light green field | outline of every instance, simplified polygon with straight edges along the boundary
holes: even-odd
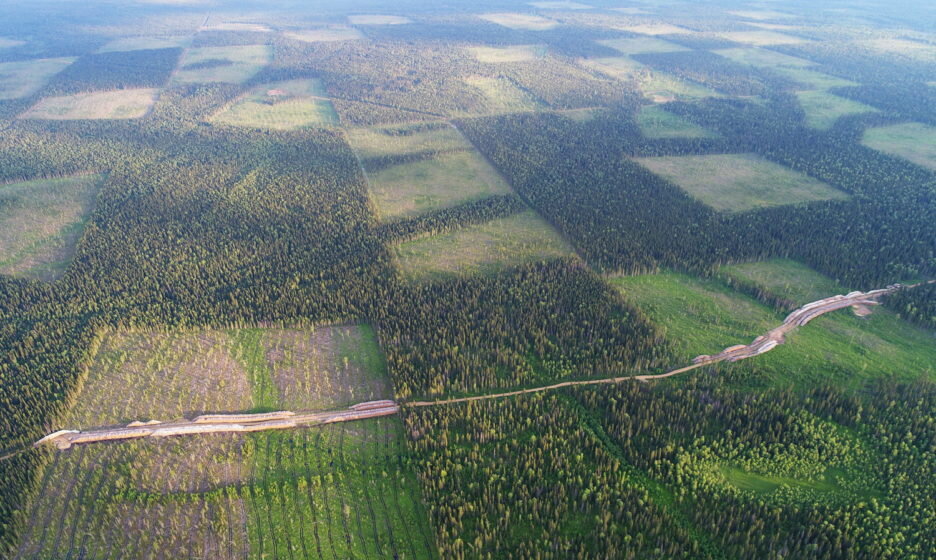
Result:
[[[592,6],[576,2],[568,1],[537,1],[535,2],[528,2],[528,4],[541,9],[573,10],[592,9]]]
[[[109,42],[97,51],[98,53],[155,49],[176,48],[186,46],[190,41],[190,37],[180,36],[170,36],[166,37],[127,37],[113,40]]]
[[[636,77],[643,70],[647,68],[644,65],[626,56],[624,57],[609,57],[589,59],[582,59],[580,63],[589,68],[595,70],[612,78],[625,81]]]
[[[768,291],[774,295],[801,305],[833,295],[847,293],[847,290],[831,279],[796,261],[785,259],[772,259],[765,261],[723,266],[718,269],[719,275],[737,283],[757,286]]]
[[[158,89],[144,88],[75,94],[67,96],[45,98],[18,117],[22,119],[70,120],[87,119],[131,119],[143,117],[154,104],[159,91]]]
[[[347,130],[349,143],[362,158],[367,158],[394,155],[404,155],[432,151],[442,151],[471,148],[471,144],[453,127],[447,124],[441,124],[428,127],[424,124],[371,128],[362,128]]]
[[[824,91],[803,91],[795,93],[806,116],[806,124],[811,127],[822,130],[831,128],[840,117],[848,115],[876,112],[874,108],[852,100],[840,97]]]
[[[530,95],[518,87],[511,81],[505,78],[493,78],[477,76],[473,76],[465,79],[467,84],[479,90],[485,98],[484,111],[489,114],[494,114],[540,110],[543,106]]]
[[[287,130],[291,130],[313,126],[332,126],[338,124],[338,116],[329,100],[316,98],[325,94],[324,87],[318,79],[299,79],[261,85],[254,89],[246,96],[211,117],[210,122],[235,126]]]
[[[648,138],[713,138],[717,135],[676,115],[656,106],[643,106],[637,114],[637,122],[643,135]]]
[[[406,17],[390,15],[353,15],[348,17],[349,22],[354,25],[397,25],[411,23],[413,21]]]
[[[53,76],[74,62],[75,58],[54,58],[52,59],[38,59],[23,61],[0,63],[0,100],[20,98],[29,96],[37,91]]]
[[[762,46],[792,44],[808,42],[804,39],[772,31],[766,30],[764,31],[739,31],[719,32],[715,35],[734,42]]]
[[[534,60],[545,57],[548,49],[543,45],[512,45],[504,47],[488,47],[484,46],[470,47],[466,50],[479,62],[497,64],[501,63],[522,62]]]
[[[815,90],[825,90],[836,87],[844,87],[858,85],[854,82],[819,72],[802,68],[786,67],[774,67],[775,71],[788,77],[806,86],[806,89]]]
[[[83,175],[58,179],[38,180],[0,185],[0,273],[49,280],[53,280],[62,273],[70,261],[87,220],[93,208],[96,195],[103,179],[101,175]]]
[[[183,56],[176,71],[173,76],[173,83],[197,83],[218,82],[239,84],[247,80],[272,60],[272,48],[267,45],[248,45],[241,46],[207,47],[188,49]]]
[[[515,13],[487,13],[479,16],[480,18],[502,26],[514,29],[539,31],[551,29],[557,26],[558,22],[539,16],[527,14]]]
[[[457,276],[494,273],[514,265],[572,255],[572,250],[553,228],[533,211],[527,211],[507,218],[494,220],[484,224],[465,227],[454,232],[419,239],[402,243],[394,248],[395,257],[405,278],[411,281],[422,281]]]
[[[599,43],[619,51],[623,54],[627,55],[653,53],[660,52],[671,52],[688,51],[690,49],[674,43],[660,39],[648,37],[634,38],[610,39],[596,41]]]
[[[671,181],[702,202],[719,211],[736,212],[758,208],[829,199],[846,199],[847,195],[817,180],[752,154],[722,154],[717,155],[635,158],[638,162],[657,174]]]
[[[685,34],[690,34],[694,32],[687,28],[669,24],[643,24],[639,25],[619,27],[620,29],[634,33],[653,36],[658,35]]]
[[[859,44],[874,50],[885,53],[898,54],[914,59],[925,62],[936,62],[936,45],[903,39],[893,38],[879,38],[869,40],[859,41]]]
[[[912,326],[885,309],[877,308],[868,317],[857,317],[849,308],[822,316],[788,335],[786,343],[763,355],[727,367],[755,367],[757,382],[812,387],[826,383],[856,387],[871,379],[880,378],[907,380],[936,377],[936,347],[933,343],[933,333]],[[627,300],[649,315],[652,321],[663,328],[666,336],[676,347],[679,356],[687,362],[697,355],[712,354],[734,344],[748,344],[756,337],[781,324],[785,316],[713,279],[706,280],[675,273],[612,278],[611,282]],[[803,278],[790,292],[800,294],[824,291],[808,284],[817,276],[813,274]],[[795,278],[791,270],[787,275]]]
[[[572,109],[555,111],[555,113],[565,118],[582,123],[591,121],[598,117],[601,112],[599,109],[582,108],[584,109]]]
[[[770,68],[787,67],[799,68],[816,65],[808,60],[780,53],[766,49],[753,47],[751,48],[741,48],[721,49],[712,51],[737,63],[760,67]]]
[[[363,34],[355,28],[340,26],[331,26],[317,29],[286,32],[282,34],[287,38],[310,43],[355,40],[359,40],[364,38]]]
[[[723,97],[723,95],[707,87],[687,81],[665,73],[652,70],[638,75],[638,83],[644,97],[656,103],[675,101],[689,101],[715,97]]]
[[[505,194],[511,191],[500,175],[479,155],[471,150],[437,155],[424,160],[388,167],[370,175],[369,179],[371,194],[381,219],[386,220],[412,216],[497,194]]]
[[[918,123],[905,123],[890,126],[870,128],[865,131],[862,141],[863,144],[873,149],[904,158],[914,163],[936,171],[936,128]]]
[[[116,548],[121,558],[271,558],[286,550],[310,558],[318,545],[342,558],[381,558],[393,550],[405,551],[405,558],[428,559],[436,558],[418,484],[407,460],[400,419],[396,417],[309,428],[249,434],[218,434],[94,444],[55,452],[17,551],[24,558],[111,557]],[[389,395],[389,379],[372,327],[351,325],[305,329],[249,329],[162,333],[113,333],[105,336],[67,426],[85,427],[134,418],[170,419],[207,412],[286,408],[288,404],[333,407]]]

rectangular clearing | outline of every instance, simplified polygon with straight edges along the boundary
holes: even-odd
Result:
[[[482,19],[506,27],[514,29],[538,31],[551,29],[558,26],[558,22],[543,17],[530,14],[514,13],[489,13],[478,16]]]
[[[641,37],[637,38],[630,38],[599,40],[597,42],[614,49],[626,55],[641,54],[661,52],[673,52],[686,51],[690,49],[674,43],[660,39],[648,37]]]
[[[248,45],[242,46],[204,47],[186,50],[173,77],[173,83],[201,83],[216,82],[240,84],[249,79],[272,60],[272,48],[268,45]]]
[[[815,65],[816,64],[808,60],[792,56],[761,48],[751,47],[753,48],[741,48],[721,49],[712,51],[737,63],[760,67],[771,68],[786,67],[801,68]]]
[[[903,158],[914,163],[930,169],[936,171],[936,127],[929,126],[918,123],[904,123],[898,125],[870,128],[865,131],[862,142],[866,146],[885,153]]]
[[[510,188],[500,176],[480,155],[473,151],[459,151],[430,156],[420,160],[391,166],[370,175],[370,186],[371,194],[381,218],[387,220],[412,216],[497,194],[510,193]]]
[[[876,112],[877,110],[867,105],[823,91],[801,91],[795,93],[806,116],[806,124],[811,127],[822,130],[831,128],[840,117],[857,114]]]
[[[38,59],[23,61],[0,63],[0,100],[12,99],[26,97],[36,92],[53,76],[74,62],[75,58],[52,58],[50,59]]]
[[[547,47],[543,45],[512,45],[504,47],[490,47],[484,46],[470,47],[466,50],[479,62],[495,64],[506,63],[531,61],[545,57],[547,52]]]
[[[457,276],[494,273],[514,265],[570,256],[573,250],[551,226],[536,213],[531,210],[510,217],[491,221],[484,224],[466,227],[454,232],[419,239],[402,243],[394,248],[395,256],[404,276],[410,281],[422,281]]]
[[[643,135],[647,138],[713,138],[718,135],[709,131],[657,106],[643,106],[637,114],[637,122]]]
[[[102,175],[84,175],[54,179],[44,179],[0,185],[0,273],[52,281],[62,273],[70,261],[88,218],[93,208],[96,196],[103,179]]]
[[[99,49],[98,53],[125,51],[159,49],[186,47],[190,42],[190,37],[182,36],[167,36],[163,37],[155,36],[140,36],[138,37],[128,37],[116,39],[109,42]]]
[[[528,93],[520,88],[511,80],[501,77],[496,78],[477,76],[473,76],[464,79],[468,85],[479,90],[485,99],[484,108],[485,113],[492,114],[532,111],[542,108],[541,104]]]
[[[716,35],[730,41],[758,46],[794,44],[807,42],[807,40],[801,38],[772,31],[740,31],[718,32]]]
[[[260,85],[234,103],[224,108],[209,119],[211,122],[236,126],[286,130],[290,130],[312,126],[332,126],[338,124],[338,117],[329,99],[319,98],[325,94],[324,88],[319,80],[294,80]]]
[[[155,102],[159,90],[152,88],[142,88],[95,92],[45,98],[18,117],[23,119],[70,120],[89,119],[133,119],[145,116]]]
[[[374,14],[370,15],[352,15],[347,18],[352,25],[398,25],[412,23],[412,20],[406,17],[393,15],[379,15]]]
[[[328,42],[356,40],[364,39],[364,35],[358,30],[354,28],[346,26],[330,26],[316,29],[293,31],[284,32],[283,36],[287,38],[307,43]]]
[[[423,152],[468,149],[472,146],[457,129],[447,123],[420,123],[422,124],[352,129],[347,132],[349,141],[355,151],[364,159],[385,156],[414,154]]]
[[[634,159],[657,174],[671,181],[702,202],[719,211],[736,212],[759,208],[829,199],[844,200],[847,195],[822,182],[752,154],[725,154],[721,155],[649,157]]]

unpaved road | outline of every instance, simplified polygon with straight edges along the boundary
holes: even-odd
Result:
[[[880,298],[897,290],[916,287],[912,286],[893,285],[883,289],[832,296],[803,306],[790,313],[781,325],[758,337],[751,344],[729,347],[717,354],[699,356],[693,360],[693,364],[661,374],[618,377],[562,382],[549,385],[492,394],[426,401],[395,402],[388,400],[360,403],[343,410],[295,412],[289,411],[254,414],[221,414],[203,415],[190,420],[178,420],[170,422],[136,422],[123,426],[93,429],[88,431],[62,430],[48,435],[34,444],[38,446],[49,442],[64,450],[75,444],[154,437],[165,437],[211,433],[246,432],[292,428],[350,421],[397,414],[402,407],[424,407],[503,398],[564,388],[573,386],[607,384],[635,381],[645,382],[669,377],[711,364],[726,361],[733,362],[762,354],[783,343],[786,334],[819,316],[846,307],[864,307],[878,304]]]

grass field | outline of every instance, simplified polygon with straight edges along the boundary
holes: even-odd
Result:
[[[716,210],[734,212],[772,206],[831,199],[846,199],[847,195],[817,180],[752,154],[724,154],[720,155],[651,157],[635,159],[640,163],[655,173],[675,183],[688,193]]]
[[[658,35],[685,34],[691,34],[693,31],[687,28],[669,24],[643,24],[639,25],[619,27],[620,29],[634,33],[653,36]]]
[[[359,40],[364,38],[363,34],[359,31],[351,27],[341,26],[330,26],[317,29],[285,32],[282,34],[287,38],[310,43],[355,40]]]
[[[674,43],[660,39],[648,37],[641,37],[637,38],[608,39],[596,41],[599,43],[614,49],[626,55],[641,54],[661,52],[673,52],[686,51],[690,49]]]
[[[56,179],[38,180],[0,185],[0,273],[49,280],[53,280],[61,274],[70,262],[76,244],[82,233],[87,219],[93,208],[96,195],[104,177],[98,175],[83,175]]]
[[[795,16],[786,13],[770,10],[736,10],[725,12],[731,15],[747,19],[762,20],[787,19]]]
[[[637,121],[643,135],[648,138],[712,138],[718,136],[713,133],[657,106],[643,106],[637,114]]]
[[[411,281],[420,281],[464,275],[493,273],[514,265],[570,255],[572,250],[550,225],[531,210],[506,218],[494,220],[484,224],[466,227],[454,232],[405,242],[394,248],[395,256],[405,278]]]
[[[528,4],[534,7],[542,9],[573,10],[592,9],[592,6],[576,2],[568,1],[536,1],[532,2],[528,2]]]
[[[470,47],[466,50],[479,62],[497,64],[501,63],[522,62],[534,60],[546,57],[547,49],[545,45],[512,45],[504,47],[492,47],[482,46]]]
[[[231,105],[224,108],[210,118],[211,122],[236,126],[263,128],[282,130],[290,130],[312,126],[330,126],[338,124],[338,116],[329,100],[312,97],[325,96],[324,87],[318,79],[297,79],[258,86],[245,96]]]
[[[840,117],[849,115],[876,112],[874,108],[855,101],[834,95],[824,91],[803,91],[795,93],[806,116],[806,124],[811,127],[822,130],[831,128]]]
[[[496,24],[513,29],[538,31],[551,29],[557,26],[558,22],[539,16],[527,14],[515,13],[489,13],[478,16],[483,19]]]
[[[718,269],[719,274],[735,282],[759,287],[778,297],[792,301],[798,306],[836,294],[844,294],[848,291],[831,279],[796,261],[785,259],[772,259],[772,260],[723,266]]]
[[[797,37],[780,33],[773,31],[765,30],[763,31],[735,31],[721,32],[715,33],[720,37],[734,42],[759,46],[794,44],[807,42],[807,40]]]
[[[873,378],[906,380],[936,377],[936,345],[932,344],[933,334],[906,323],[888,311],[876,308],[873,314],[864,318],[856,316],[848,309],[822,316],[788,335],[786,343],[763,355],[727,367],[755,367],[758,383],[811,387],[825,383],[856,387]],[[663,328],[668,339],[674,343],[678,355],[687,362],[694,356],[715,353],[731,345],[749,343],[757,336],[782,323],[783,315],[713,279],[705,280],[675,273],[612,278],[611,282],[627,300],[648,314],[651,320]],[[797,266],[784,271],[785,277],[801,279],[791,288],[782,288],[791,294],[820,293],[830,280],[820,278],[820,284],[812,285],[817,279],[817,274],[796,276]]]
[[[183,36],[169,36],[163,37],[155,36],[151,37],[143,36],[138,37],[128,37],[112,40],[99,49],[97,53],[140,50],[173,48],[184,47],[190,42],[190,38]]]
[[[387,557],[435,559],[436,555],[418,484],[411,469],[400,420],[394,417],[312,428],[250,434],[220,434],[87,445],[56,452],[28,514],[18,553],[25,558],[307,558],[316,557],[365,558]],[[365,326],[337,326],[314,329],[247,329],[174,333],[115,333],[106,336],[92,364],[79,402],[66,420],[72,426],[137,418],[169,418],[205,411],[229,411],[259,408],[265,403],[339,406],[355,400],[389,395],[389,382],[373,329]]]
[[[510,80],[506,78],[493,78],[477,76],[465,78],[466,83],[480,91],[485,99],[485,113],[493,114],[530,111],[536,110],[543,107],[532,96],[518,87]]]
[[[371,128],[360,128],[348,130],[349,143],[362,158],[366,158],[393,155],[405,155],[431,151],[439,151],[471,148],[470,143],[453,127],[443,122],[429,125],[424,124]]]
[[[371,194],[382,219],[386,220],[417,215],[429,211],[451,206],[497,194],[510,193],[509,187],[495,170],[479,155],[471,150],[442,154],[418,161],[389,167],[370,175]]]
[[[411,23],[413,21],[406,17],[391,15],[352,15],[348,17],[349,23],[356,25],[397,25]]]
[[[0,37],[0,48],[9,48],[25,44],[25,42],[20,40],[16,40]]]
[[[866,47],[879,52],[894,54],[898,54],[921,61],[931,63],[936,62],[936,45],[910,40],[894,38],[879,38],[859,41],[859,45]]]
[[[625,81],[635,78],[641,71],[647,69],[644,65],[628,57],[609,57],[589,59],[582,59],[580,63],[589,68],[595,70],[612,78]]]
[[[644,97],[656,103],[675,101],[690,101],[713,97],[723,97],[723,95],[707,87],[681,79],[665,73],[656,71],[649,71],[638,76],[638,83]]]
[[[222,31],[245,32],[250,32],[261,33],[270,32],[271,28],[262,24],[238,22],[223,22],[216,24],[211,24],[200,29],[203,31]]]
[[[825,90],[836,87],[844,87],[858,85],[854,82],[826,74],[799,67],[783,66],[772,68],[777,72],[790,78],[806,86],[806,89],[815,90]]]
[[[801,68],[815,65],[816,64],[808,60],[792,56],[761,48],[751,47],[753,48],[741,48],[721,49],[712,51],[737,63],[759,67],[772,68],[786,67],[793,68]]]
[[[904,158],[916,164],[936,171],[936,127],[929,126],[918,123],[904,123],[896,125],[882,127],[870,128],[865,131],[862,141],[863,144],[873,149]]]
[[[22,119],[71,120],[86,119],[131,119],[144,117],[155,102],[159,90],[150,88],[132,89],[84,93],[57,97],[49,97],[42,99],[35,105],[18,117]]]
[[[267,45],[247,45],[243,46],[203,47],[186,50],[173,77],[173,83],[197,83],[218,82],[240,84],[247,80],[255,74],[272,60],[272,48]]]
[[[36,92],[53,76],[74,62],[75,58],[52,58],[50,59],[38,59],[23,61],[0,63],[0,100],[12,99],[26,97]]]

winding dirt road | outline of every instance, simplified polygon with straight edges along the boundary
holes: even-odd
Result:
[[[660,374],[617,377],[563,382],[542,386],[492,394],[426,401],[398,402],[387,400],[360,403],[343,410],[298,412],[286,411],[252,414],[213,414],[199,416],[190,420],[135,422],[122,426],[99,428],[86,431],[62,430],[50,434],[33,444],[37,446],[50,443],[64,450],[76,444],[154,437],[153,438],[211,433],[246,432],[292,428],[358,420],[397,414],[404,407],[424,407],[503,398],[583,385],[613,384],[631,381],[645,382],[669,377],[722,361],[734,362],[762,354],[785,342],[785,335],[821,315],[848,307],[863,311],[868,306],[877,305],[881,297],[899,290],[916,287],[896,284],[883,289],[832,296],[805,305],[790,313],[781,325],[758,337],[751,344],[733,346],[713,355],[704,355],[694,358],[693,364]]]

